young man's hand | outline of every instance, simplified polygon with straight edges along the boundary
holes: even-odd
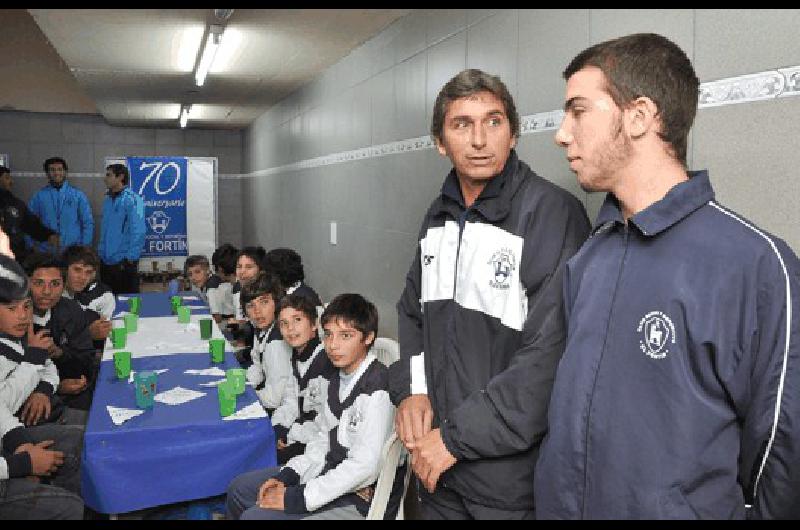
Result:
[[[111,320],[101,319],[96,320],[89,325],[90,334],[93,340],[101,340],[105,339],[109,336],[112,326]]]
[[[63,394],[78,394],[87,388],[88,384],[86,377],[82,375],[78,378],[74,378],[62,379],[59,384],[58,393]]]
[[[34,332],[33,322],[31,323],[28,331],[27,342],[28,346],[50,351],[50,348],[55,344],[50,334],[50,330],[46,328],[41,329],[37,332]]]
[[[14,454],[27,451],[30,456],[33,476],[47,476],[56,471],[64,462],[64,452],[46,449],[55,442],[52,440],[47,440],[36,444],[24,444],[18,447]]]
[[[431,493],[433,493],[439,478],[442,473],[454,465],[457,461],[455,457],[449,452],[444,443],[441,436],[441,432],[439,428],[431,430],[427,435],[416,441],[415,448],[411,453],[412,461],[412,469],[422,482],[425,488]]]
[[[7,256],[11,258],[16,258],[13,252],[11,249],[10,240],[7,234],[0,228],[0,253]]]
[[[48,349],[48,353],[50,358],[52,359],[56,359],[62,356],[63,354],[63,350],[58,346],[53,343]],[[52,341],[52,337],[50,340]]]
[[[284,510],[284,499],[286,487],[284,483],[279,481],[276,479],[271,479],[264,483],[259,493],[259,499],[258,503],[259,507],[263,509]]]
[[[432,423],[433,415],[432,407],[429,399],[426,394],[412,394],[403,400],[398,407],[395,419],[395,425],[398,436],[409,451],[413,450],[417,441],[430,432]]]
[[[42,392],[33,392],[26,400],[21,410],[20,416],[26,426],[36,425],[41,420],[48,418],[51,412],[51,407],[50,398]]]

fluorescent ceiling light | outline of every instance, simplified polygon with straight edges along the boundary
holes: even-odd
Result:
[[[235,54],[240,51],[240,44],[242,40],[242,35],[241,31],[228,26],[225,30],[224,38],[221,42],[209,72],[216,74],[223,73],[227,73],[231,71],[231,67],[234,63],[236,58]]]
[[[196,86],[202,86],[212,64],[221,40],[223,27],[218,25],[211,25],[209,31],[202,54],[195,73]]]
[[[188,122],[189,108],[188,106],[184,106],[181,111],[180,118],[180,126],[181,128],[185,128]]]
[[[175,59],[177,69],[182,72],[191,72],[195,63],[197,57],[197,53],[200,46],[205,29],[203,24],[183,29],[178,38],[177,49],[177,56]]]

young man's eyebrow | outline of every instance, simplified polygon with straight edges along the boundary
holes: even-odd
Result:
[[[581,103],[587,101],[587,98],[586,98],[582,96],[575,96],[566,101],[562,109],[566,112],[571,108],[577,103]]]

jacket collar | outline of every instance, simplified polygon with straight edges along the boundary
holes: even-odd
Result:
[[[668,191],[664,197],[631,217],[630,222],[640,230],[644,236],[654,236],[673,226],[693,212],[714,199],[714,192],[710,182],[707,170],[688,171],[689,179],[676,185]],[[593,233],[610,224],[624,224],[624,219],[617,199],[613,194],[608,193],[597,217]]]
[[[293,348],[292,354],[294,359],[300,362],[305,362],[309,359],[316,349],[320,344],[320,339],[315,335],[305,346],[302,351],[298,353]]]

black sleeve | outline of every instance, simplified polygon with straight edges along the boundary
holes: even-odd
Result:
[[[21,215],[21,227],[23,231],[34,239],[40,241],[44,241],[52,235],[56,234],[56,232],[44,226],[38,216],[37,216],[30,211],[23,201],[19,201],[18,205]]]
[[[67,334],[68,341],[62,347],[63,355],[54,361],[59,369],[59,375],[62,379],[67,378],[76,378],[83,374],[89,380],[94,373],[94,365],[95,349],[88,326],[88,322],[84,311],[78,303],[70,304],[69,314],[70,318],[62,331]]]

